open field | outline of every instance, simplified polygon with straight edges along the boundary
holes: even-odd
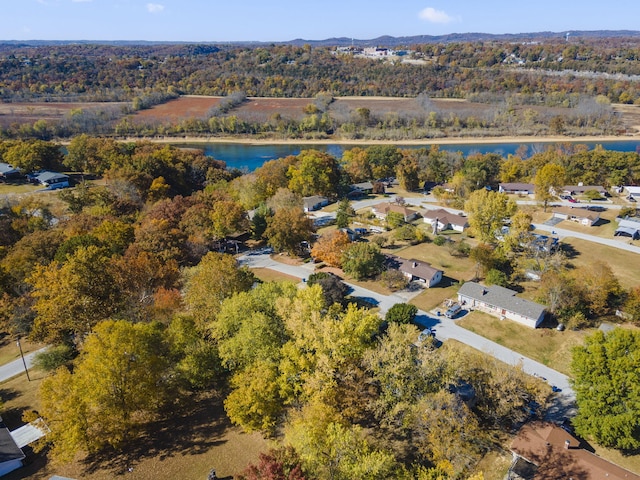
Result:
[[[251,271],[257,277],[264,282],[279,282],[290,281],[295,283],[299,283],[300,279],[296,277],[270,269],[264,268],[252,268]]]
[[[130,104],[126,102],[39,102],[17,103],[4,103],[0,102],[0,125],[7,126],[13,123],[23,124],[28,123],[32,124],[39,120],[45,120],[54,121],[61,120],[73,110],[92,110],[110,108],[119,108]]]
[[[562,241],[575,249],[576,255],[570,259],[573,264],[580,267],[587,267],[595,262],[599,261],[607,263],[624,288],[631,288],[640,286],[640,271],[637,267],[639,260],[637,254],[616,248],[603,245],[595,245],[589,241],[573,238],[567,238]]]

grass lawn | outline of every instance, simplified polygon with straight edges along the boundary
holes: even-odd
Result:
[[[296,283],[300,283],[300,278],[296,277],[267,268],[254,268],[250,270],[257,277],[264,282],[277,282],[290,281]]]
[[[6,334],[4,337],[0,339],[0,365],[3,365],[19,358],[20,358],[20,351],[16,342],[17,339]],[[20,340],[21,347],[24,354],[37,350],[45,345],[37,343],[32,342],[25,338]]]
[[[554,329],[544,328],[532,329],[514,322],[507,320],[502,321],[495,317],[479,311],[474,311],[457,321],[458,325],[539,362],[566,375],[570,374],[569,367],[571,359],[571,347],[582,344],[584,338],[594,330],[576,331],[567,330],[560,332]]]
[[[0,195],[16,194],[29,193],[44,188],[40,185],[36,185],[29,183],[21,183],[17,184],[7,183],[0,183]]]
[[[637,265],[640,260],[639,256],[635,253],[604,245],[596,244],[584,240],[573,238],[565,238],[562,243],[569,245],[575,249],[576,255],[569,261],[577,267],[587,267],[597,261],[603,261],[609,265],[622,286],[627,289],[640,285],[640,269],[632,266]]]

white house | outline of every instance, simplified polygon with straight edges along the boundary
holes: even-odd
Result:
[[[599,213],[582,208],[564,207],[557,207],[553,209],[553,217],[576,222],[586,226],[592,226],[599,221],[600,217]]]
[[[500,318],[506,318],[530,327],[535,328],[543,321],[545,314],[545,308],[544,306],[528,300],[516,297],[516,292],[510,289],[494,285],[490,286],[484,286],[475,282],[467,282],[462,285],[458,292],[458,300],[461,305],[465,305],[469,308],[474,308],[485,312]]]
[[[376,205],[372,207],[372,211],[375,216],[381,220],[385,220],[388,214],[392,212],[401,214],[406,222],[409,222],[415,219],[420,214],[416,211],[408,208],[404,206],[388,202]]]
[[[432,267],[429,263],[414,259],[406,259],[394,256],[388,256],[389,263],[392,268],[397,268],[406,277],[408,281],[417,281],[423,284],[428,288],[430,288],[438,284],[442,281],[443,271]]]
[[[315,196],[303,197],[303,208],[306,213],[317,210],[329,204],[329,201],[327,197],[321,196]]]
[[[523,183],[516,182],[512,183],[499,183],[499,192],[502,193],[524,195],[526,195],[535,193],[535,185],[531,183]]]
[[[449,212],[443,209],[436,209],[434,210],[427,210],[422,213],[425,222],[435,228],[437,223],[437,231],[448,230],[454,230],[462,233],[469,225],[467,217]]]
[[[38,174],[35,178],[39,183],[51,189],[66,188],[70,186],[69,180],[69,176],[63,174],[47,171],[45,171]]]

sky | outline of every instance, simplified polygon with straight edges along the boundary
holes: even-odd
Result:
[[[0,0],[0,40],[131,40],[199,42],[252,41],[276,42],[296,39],[319,40],[335,37],[370,39],[385,35],[404,36],[478,32],[485,33],[522,33],[543,31],[564,32],[575,30],[640,30],[640,0],[536,0],[532,1],[510,0],[398,0],[394,1],[368,0],[52,0]]]

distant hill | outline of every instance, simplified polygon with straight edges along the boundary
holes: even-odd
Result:
[[[420,44],[485,41],[539,41],[553,39],[564,39],[567,33],[570,33],[572,39],[579,38],[597,39],[602,38],[640,38],[640,31],[628,30],[602,30],[590,31],[568,30],[560,32],[539,32],[504,34],[474,33],[455,33],[435,36],[429,35],[401,36],[403,37],[383,36],[371,39],[355,39],[348,37],[331,38],[322,40],[296,39],[282,42],[269,42],[247,41],[219,42],[213,41],[207,42],[159,41],[129,40],[114,41],[96,40],[27,40],[23,41],[9,40],[0,40],[0,44],[22,47],[51,45],[92,44],[125,46],[132,45],[182,45],[186,44],[254,46],[276,44],[323,46],[381,46],[394,47]]]

